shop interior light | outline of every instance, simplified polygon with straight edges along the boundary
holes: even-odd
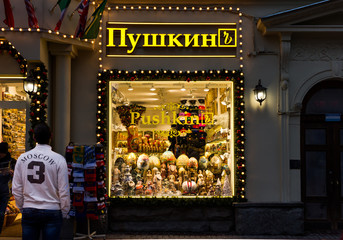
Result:
[[[128,92],[129,91],[133,91],[133,88],[131,84],[129,84]]]
[[[183,87],[179,90],[183,91],[186,91],[186,89],[184,85],[181,86]]]
[[[151,86],[150,91],[155,91],[156,89],[152,83],[152,88]]]
[[[206,85],[204,89],[205,92],[208,92],[210,89],[209,90],[208,85]]]
[[[258,101],[262,106],[262,102],[266,99],[267,93],[267,88],[263,87],[261,84],[261,80],[259,80],[258,83],[258,85],[256,85],[254,90],[252,91],[254,91],[254,95],[257,102]]]

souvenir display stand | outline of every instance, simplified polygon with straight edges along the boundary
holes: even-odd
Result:
[[[107,209],[106,202],[108,198],[105,185],[106,171],[105,164],[104,149],[102,145],[88,146],[73,146],[71,143],[66,149],[66,157],[68,165],[71,196],[71,208],[69,215],[75,219],[75,229],[76,231],[79,222],[87,221],[87,234],[81,233],[75,233],[74,239],[86,239],[101,238],[105,239],[105,234],[97,235],[95,231],[91,232],[90,225],[90,221],[97,221],[102,218],[107,214]]]

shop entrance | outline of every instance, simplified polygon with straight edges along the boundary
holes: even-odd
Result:
[[[316,85],[306,96],[303,103],[303,110],[301,118],[301,137],[302,147],[301,154],[302,162],[301,166],[302,180],[302,200],[305,206],[305,229],[330,229],[334,230],[343,228],[343,124],[342,118],[343,108],[343,82],[337,81],[326,81]]]

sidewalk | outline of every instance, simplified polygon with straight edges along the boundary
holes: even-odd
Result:
[[[220,234],[199,234],[195,233],[191,234],[185,233],[167,233],[163,234],[159,233],[117,233],[107,234],[106,239],[110,240],[119,239],[175,239],[173,240],[180,239],[303,239],[301,240],[310,239],[317,239],[326,240],[332,239],[339,240],[342,234],[338,231],[336,232],[326,232],[310,233],[303,235],[299,236],[281,235],[260,235],[252,236],[248,235],[244,236],[242,235]]]

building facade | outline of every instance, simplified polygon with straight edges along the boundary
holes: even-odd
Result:
[[[342,222],[342,143],[341,98],[343,69],[341,56],[342,46],[340,37],[342,33],[341,15],[342,1],[231,1],[165,2],[137,1],[107,2],[97,39],[83,40],[73,37],[80,17],[72,12],[80,2],[72,0],[59,32],[53,31],[61,10],[53,7],[56,1],[48,0],[40,3],[33,1],[40,29],[28,27],[25,3],[12,2],[15,25],[13,29],[1,22],[0,33],[2,49],[0,74],[3,94],[1,103],[3,128],[1,140],[12,142],[20,137],[21,151],[29,148],[31,123],[46,118],[54,131],[53,148],[62,155],[69,143],[91,145],[99,142],[107,146],[107,185],[111,198],[109,227],[115,231],[166,229],[172,231],[235,231],[240,234],[275,234],[280,233],[301,234],[306,228],[340,229]],[[24,94],[20,84],[29,75],[39,79],[43,99]],[[259,81],[267,92],[266,99],[261,103],[255,100],[254,91]],[[140,206],[149,207],[156,198],[166,200],[158,202],[159,208],[149,213],[133,207]],[[21,135],[11,135],[5,127],[14,125],[12,116],[21,116],[16,128]],[[137,193],[138,181],[137,175],[141,174],[144,192]],[[127,182],[119,181],[119,171],[129,173]],[[156,173],[152,166],[157,167],[162,178],[160,182],[154,178]],[[96,1],[90,7],[89,16],[102,1]],[[205,175],[205,185],[198,182],[199,174]],[[187,175],[179,179],[182,165]],[[132,218],[142,218],[139,228]],[[151,191],[146,187],[150,176],[152,184]],[[129,166],[128,170],[122,167],[120,158]],[[187,210],[190,217],[185,219],[181,213]],[[1,16],[5,16],[4,6],[0,6]],[[158,157],[159,163],[153,163],[152,156]],[[190,161],[191,157],[197,158],[194,166]],[[126,186],[131,179],[135,187]],[[167,150],[175,156],[163,155]],[[194,204],[194,212],[186,202]],[[198,189],[193,189],[189,184],[197,185]],[[212,172],[212,181],[206,182]],[[159,221],[168,217],[171,221]],[[146,161],[152,165],[145,168]],[[128,157],[132,151],[136,156]]]

